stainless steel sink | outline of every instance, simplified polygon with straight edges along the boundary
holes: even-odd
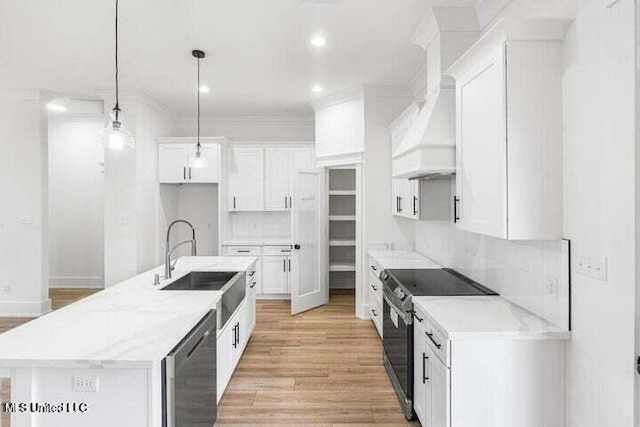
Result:
[[[179,278],[161,289],[161,291],[221,291],[223,294],[217,309],[217,325],[218,329],[222,329],[244,299],[246,292],[246,287],[245,272],[201,272],[195,271]]]

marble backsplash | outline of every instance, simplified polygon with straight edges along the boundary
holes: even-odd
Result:
[[[563,328],[569,329],[569,292],[569,242],[564,240],[548,241],[509,241],[467,232],[459,230],[447,222],[434,222],[418,221],[416,225],[415,247],[416,251],[447,267],[454,269],[499,293],[508,300]]]

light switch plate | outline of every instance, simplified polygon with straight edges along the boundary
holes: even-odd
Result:
[[[576,273],[597,279],[603,281],[607,281],[607,264],[608,260],[606,256],[600,256],[578,255],[576,259]]]

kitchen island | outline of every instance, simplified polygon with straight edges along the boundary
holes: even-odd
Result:
[[[0,335],[0,377],[11,379],[11,399],[12,403],[77,404],[77,412],[53,413],[28,411],[12,415],[12,427],[43,426],[162,426],[162,360],[198,323],[211,310],[219,309],[222,291],[161,291],[161,289],[193,271],[206,272],[249,272],[255,267],[256,257],[183,257],[177,260],[172,279],[160,281],[160,285],[154,285],[155,274],[162,275],[163,265],[155,268],[68,306]],[[255,320],[255,304],[241,304],[250,308]],[[248,329],[243,340],[242,350],[252,329]],[[225,332],[218,329],[219,336]]]

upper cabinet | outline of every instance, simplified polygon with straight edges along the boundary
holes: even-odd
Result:
[[[456,192],[455,219],[460,229],[506,239],[525,240],[562,239],[562,156],[562,92],[561,43],[570,23],[564,20],[503,20],[490,30],[446,72],[456,79]]]
[[[297,172],[302,169],[313,167],[313,149],[310,147],[299,147],[295,148],[281,147],[267,147],[265,158],[266,173],[265,186],[265,206],[266,210],[289,210],[292,208],[293,196],[293,181]]]
[[[220,143],[226,143],[226,139],[222,138],[201,138],[201,154],[207,162],[207,168],[196,168],[190,167],[190,160],[196,156],[196,141],[192,138],[164,138],[158,140],[159,148],[158,156],[159,162],[159,182],[167,184],[208,183],[218,183],[220,171]]]
[[[359,161],[365,149],[365,120],[364,97],[362,90],[354,89],[326,97],[313,104],[316,114],[315,118],[316,128],[316,156],[319,165],[343,163],[354,163]]]
[[[313,146],[297,146],[289,147],[284,144],[272,145],[266,143],[259,146],[247,145],[231,146],[229,157],[229,192],[228,209],[232,211],[286,211],[292,209],[293,195],[293,180],[300,169],[308,168],[313,166]]]
[[[265,206],[264,195],[264,147],[234,146],[230,150],[228,169],[228,182],[229,197],[228,204],[229,210],[236,211],[263,211]]]

